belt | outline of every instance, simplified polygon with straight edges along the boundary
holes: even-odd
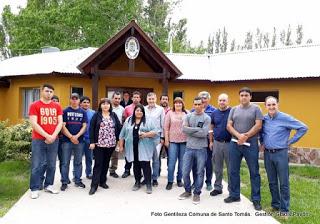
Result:
[[[286,148],[270,149],[266,148],[265,148],[265,152],[266,151],[270,153],[275,153],[281,151],[285,149],[288,149]]]
[[[230,143],[230,140],[215,140],[217,139],[213,140],[221,143]]]

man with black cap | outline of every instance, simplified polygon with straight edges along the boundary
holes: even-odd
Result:
[[[82,156],[84,144],[83,140],[83,136],[86,131],[87,121],[87,115],[85,111],[79,106],[80,104],[79,94],[75,93],[72,93],[70,99],[70,106],[66,108],[63,112],[63,126],[62,130],[63,134],[62,154],[61,175],[62,175],[61,180],[62,184],[61,189],[63,191],[68,187],[69,173],[69,167],[71,158],[72,150],[74,155],[74,166],[75,186],[78,187],[85,188],[85,185],[81,182],[82,168]]]

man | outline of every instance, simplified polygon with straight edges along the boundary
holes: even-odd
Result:
[[[229,153],[230,185],[229,198],[224,199],[225,203],[230,203],[240,201],[240,167],[242,159],[244,156],[250,172],[251,190],[251,200],[256,210],[261,210],[262,208],[260,203],[261,199],[260,191],[261,181],[259,171],[259,165],[258,160],[259,156],[258,143],[258,133],[262,126],[263,115],[259,106],[249,103],[252,97],[252,93],[250,89],[245,87],[239,90],[240,101],[240,105],[233,107],[230,112],[228,119],[227,129],[232,136],[232,140],[230,144]]]
[[[210,191],[212,190],[212,178],[213,174],[212,161],[212,147],[213,143],[211,141],[210,143],[209,134],[208,136],[208,142],[207,155],[207,159],[205,167],[206,179],[205,181],[207,190]],[[200,91],[198,95],[201,99],[204,107],[204,111],[211,119],[211,115],[216,109],[216,108],[209,104],[211,97],[210,93],[209,93],[206,91],[202,91],[201,93]],[[194,171],[193,174],[194,180],[195,178],[196,170],[194,166],[193,171]]]
[[[269,187],[272,198],[271,205],[274,211],[280,211],[282,215],[287,215],[289,211],[290,201],[289,175],[288,154],[289,147],[300,139],[306,133],[308,129],[306,125],[289,115],[279,111],[278,99],[274,97],[270,96],[266,98],[265,103],[267,113],[264,117],[263,127],[260,140],[261,144],[261,151],[264,151],[264,163],[269,183]],[[296,132],[291,139],[290,134],[292,130],[296,130]],[[278,191],[280,186],[280,192]]]
[[[35,199],[39,197],[39,191],[41,187],[41,177],[46,173],[44,184],[45,191],[55,194],[59,192],[53,187],[55,173],[57,152],[58,152],[58,143],[59,141],[57,137],[62,127],[62,109],[60,105],[51,101],[54,91],[53,85],[44,84],[41,89],[41,96],[40,100],[35,102],[30,105],[29,112],[30,122],[32,126],[32,143],[31,166],[30,188],[31,192],[31,198]]]
[[[210,123],[210,117],[204,112],[204,108],[200,97],[196,97],[193,102],[194,112],[187,114],[185,119],[183,123],[183,131],[187,136],[187,142],[186,149],[183,160],[183,177],[185,192],[179,196],[180,201],[191,197],[191,188],[190,173],[194,165],[196,165],[196,171],[194,183],[194,187],[193,204],[200,204],[200,196],[204,178],[204,169],[207,159],[208,135]]]
[[[168,95],[163,94],[163,95],[160,96],[160,107],[161,105],[164,109],[166,115],[171,109],[169,105],[169,99]]]
[[[120,104],[121,99],[121,95],[120,92],[114,92],[112,98],[112,110],[117,116],[122,126],[122,119],[124,111],[124,109]],[[111,156],[111,165],[109,171],[110,169],[110,176],[117,178],[119,177],[116,171],[118,164],[118,156],[119,152],[117,147],[116,150],[114,150]]]
[[[120,103],[120,105],[124,108],[127,106],[131,105],[133,102],[134,101],[130,99],[130,95],[129,92],[125,91],[123,93],[123,99]]]
[[[164,108],[156,104],[157,98],[155,92],[151,92],[147,94],[147,101],[148,105],[145,108],[146,117],[153,120],[156,127],[158,131],[158,135],[154,138],[155,144],[153,156],[152,161],[152,184],[154,187],[158,186],[158,182],[157,180],[159,176],[160,166],[159,158],[160,154],[161,153],[158,153],[156,148],[159,144],[163,144],[163,140],[160,140],[161,136],[163,139],[164,135],[163,131],[165,114]]]
[[[128,117],[132,115],[135,107],[136,105],[140,104],[141,98],[141,93],[137,91],[134,91],[133,93],[132,100],[132,104],[126,106],[123,114],[123,121]],[[126,158],[125,159],[126,163],[125,164],[125,170],[122,176],[122,178],[125,178],[129,176],[130,175],[130,171],[132,166],[132,162],[128,162]]]
[[[88,179],[92,179],[92,165],[93,155],[92,150],[89,149],[90,142],[89,135],[90,126],[90,122],[95,112],[94,110],[90,109],[90,105],[91,101],[89,97],[86,96],[82,96],[80,100],[80,107],[86,112],[87,118],[87,126],[86,131],[83,136],[83,140],[84,144],[83,153],[85,157],[85,162],[86,166],[85,170],[86,178]]]
[[[227,169],[228,181],[229,183],[229,146],[231,139],[231,134],[227,131],[227,127],[228,117],[231,109],[229,105],[228,95],[223,93],[219,95],[218,100],[218,108],[211,115],[211,129],[213,129],[213,133],[210,133],[210,142],[213,142],[213,155],[212,159],[214,166],[215,177],[216,177],[214,185],[214,190],[209,195],[214,196],[221,194],[223,188],[222,184],[223,174],[223,166],[225,161]]]
[[[82,172],[82,161],[83,149],[84,145],[83,136],[86,131],[87,123],[87,113],[79,106],[80,102],[79,95],[76,93],[72,93],[70,99],[70,106],[66,108],[63,112],[63,126],[62,131],[64,135],[63,137],[62,152],[62,176],[61,181],[62,183],[61,190],[65,191],[68,186],[69,173],[69,169],[72,151],[74,156],[74,173],[75,185],[76,187],[85,188],[85,186],[82,182],[81,178]]]

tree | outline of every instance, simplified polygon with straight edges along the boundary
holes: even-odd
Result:
[[[257,49],[258,48],[262,48],[262,33],[258,27],[256,33],[256,37],[255,48]]]
[[[291,36],[291,28],[290,23],[287,30],[287,31],[285,43],[286,46],[288,46],[292,45]]]
[[[211,40],[211,35],[209,35],[207,45],[207,53],[209,54],[213,54],[214,52],[214,39],[213,35]]]
[[[230,52],[233,52],[235,49],[235,44],[236,46],[235,39],[233,39],[230,46]]]
[[[220,49],[221,47],[221,52],[226,52],[227,50],[228,42],[227,38],[228,40],[228,34],[224,26],[222,34],[222,43]]]
[[[298,25],[296,30],[297,34],[296,44],[299,45],[302,43],[303,35],[303,29],[302,25]]]
[[[216,31],[215,44],[215,53],[219,53],[221,43],[220,36],[221,38],[221,33],[220,28],[217,33]]]
[[[280,43],[281,41],[282,45],[285,45],[285,39],[286,35],[285,34],[285,30],[282,30],[280,33]]]
[[[276,40],[277,36],[276,32],[276,28],[274,27],[273,31],[273,35],[271,45],[271,47],[275,47],[276,45]]]
[[[269,43],[270,41],[269,37],[269,33],[265,33],[263,36],[264,45],[262,46],[265,48],[269,48]]]
[[[253,36],[251,32],[247,32],[246,35],[246,37],[244,45],[244,49],[251,50],[253,47],[253,42],[252,38]]]

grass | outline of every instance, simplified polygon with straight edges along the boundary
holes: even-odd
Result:
[[[29,185],[30,167],[30,163],[27,161],[6,161],[0,163],[0,217],[4,216],[6,213],[15,203],[26,191]]]
[[[276,215],[273,216],[281,223],[299,224],[320,223],[319,214],[320,216],[320,167],[306,166],[290,166],[290,194],[291,198],[290,203],[290,212],[303,213],[308,214],[305,216],[291,216],[287,221]],[[263,162],[260,164],[261,186],[261,197],[262,199],[261,204],[263,208],[266,212],[272,212],[271,207],[271,197],[266,173]],[[250,178],[249,171],[245,162],[243,160],[240,171],[241,177],[241,193],[245,195],[248,198],[250,198],[251,192]]]

